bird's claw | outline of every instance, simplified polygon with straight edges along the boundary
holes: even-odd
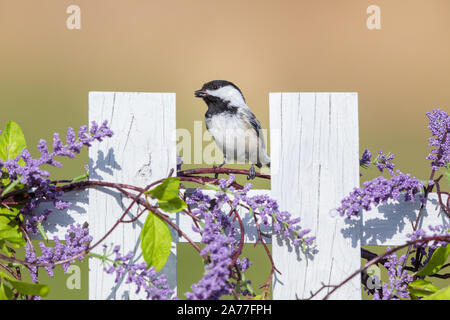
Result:
[[[254,167],[254,165],[252,165],[249,170],[249,175],[247,176],[247,180],[252,180],[256,178],[256,171]]]

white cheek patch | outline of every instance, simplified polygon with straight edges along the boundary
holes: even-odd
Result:
[[[228,85],[228,86],[223,87],[216,90],[206,90],[206,92],[210,95],[220,98],[225,101],[229,101],[231,105],[236,106],[238,106],[247,107],[247,106],[241,94],[237,89],[232,86]]]

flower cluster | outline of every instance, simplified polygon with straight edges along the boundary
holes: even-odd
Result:
[[[84,257],[83,253],[88,248],[92,238],[89,234],[88,225],[86,224],[82,226],[78,224],[76,225],[71,225],[68,229],[64,238],[65,244],[60,241],[56,235],[54,238],[55,247],[48,247],[42,242],[39,243],[41,250],[41,254],[38,258],[34,249],[28,243],[26,246],[26,253],[25,260],[28,262],[38,264],[49,264],[45,268],[50,277],[53,277],[53,270],[55,267],[54,263],[67,260],[62,266],[65,272],[67,271],[71,263],[72,263],[77,259],[81,261]],[[34,266],[29,266],[29,270],[32,277],[33,282],[38,282],[38,268]]]
[[[110,260],[112,263],[110,267],[104,269],[107,274],[115,274],[115,283],[119,283],[125,276],[126,278],[125,283],[133,283],[136,287],[136,294],[140,292],[143,288],[147,295],[147,299],[158,300],[167,300],[175,298],[175,292],[170,287],[164,274],[159,275],[153,267],[147,268],[147,264],[145,262],[139,263],[133,263],[133,257],[134,255],[132,251],[125,255],[120,255],[120,246],[118,245],[114,247],[113,252],[115,256],[114,260]],[[106,251],[106,246],[104,246],[104,247]]]
[[[380,150],[377,157],[374,161],[376,166],[381,173],[382,173],[384,169],[388,170],[391,176],[394,176],[394,163],[390,162],[395,158],[395,155],[390,153],[386,154],[381,150]]]
[[[395,155],[390,153],[386,154],[381,150],[378,153],[377,157],[372,161],[372,155],[369,149],[366,149],[363,154],[360,160],[360,166],[364,168],[368,168],[371,164],[375,165],[381,173],[385,170],[384,169],[388,170],[391,176],[395,175],[394,174],[394,168],[395,164],[391,162],[395,157]]]
[[[429,138],[429,146],[433,147],[430,153],[426,159],[431,160],[431,165],[433,170],[435,171],[439,169],[439,167],[445,167],[447,163],[450,163],[450,116],[445,112],[439,109],[434,109],[433,111],[426,114],[429,119],[429,123],[428,127],[430,130],[433,137]]]
[[[303,229],[300,225],[301,218],[293,218],[289,212],[279,210],[278,203],[267,195],[257,195],[255,196],[245,197],[241,198],[253,211],[258,212],[263,224],[266,225],[272,224],[274,232],[291,241],[294,246],[309,245],[315,240],[315,236],[306,236],[312,231],[309,229]]]
[[[237,259],[236,264],[239,269],[239,270],[241,273],[245,273],[250,267],[252,264],[252,263],[248,258],[244,257],[241,259]]]
[[[239,292],[242,296],[254,296],[252,285],[251,281],[246,279],[245,276],[243,276],[245,272],[249,269],[252,264],[252,262],[247,258],[245,257],[241,258],[243,259],[239,258],[236,261],[236,267],[237,267],[242,278],[240,281],[232,282],[232,287],[234,288],[238,288]]]
[[[248,193],[252,185],[248,183],[242,190],[237,190],[230,186],[234,180],[234,176],[230,174],[230,179],[227,181],[222,181],[222,186],[228,186],[228,190],[232,193],[232,206],[235,207],[240,204],[251,209],[255,213],[256,213],[264,225],[272,225],[275,233],[279,234],[283,237],[291,240],[294,246],[311,245],[315,238],[314,236],[306,236],[312,231],[309,229],[302,229],[300,225],[300,218],[293,218],[289,212],[280,210],[277,202],[267,195],[262,195],[248,196]]]
[[[422,182],[408,174],[404,174],[397,170],[397,175],[388,179],[381,176],[369,181],[363,183],[363,187],[354,189],[349,196],[343,199],[339,208],[337,209],[341,216],[345,215],[348,217],[357,216],[361,210],[370,210],[373,205],[377,206],[382,203],[386,203],[389,199],[398,200],[403,193],[405,197],[405,201],[414,201],[414,195],[418,193],[423,187]]]
[[[413,246],[417,250],[421,251],[421,255],[425,257],[424,261],[416,261],[415,257],[412,257],[411,260],[412,265],[416,266],[417,265],[419,269],[427,264],[436,249],[440,246],[447,246],[448,244],[447,242],[439,241],[434,241],[430,244],[431,243],[422,244],[418,243]],[[442,224],[443,225],[431,226],[428,227],[429,231],[424,230],[419,228],[411,234],[407,234],[407,237],[412,241],[423,239],[424,237],[437,236],[446,236],[450,235],[450,225]]]
[[[413,277],[407,273],[407,271],[403,269],[403,265],[407,258],[407,255],[402,255],[399,259],[396,253],[392,253],[394,254],[388,256],[384,265],[387,269],[389,278],[389,282],[383,284],[380,290],[376,290],[373,297],[374,300],[398,300],[401,298],[409,298],[408,284],[413,281]],[[388,252],[391,248],[387,248]]]
[[[412,241],[420,240],[421,239],[425,237],[442,235],[447,236],[445,235],[450,235],[450,225],[446,224],[440,224],[442,225],[432,226],[428,226],[429,231],[428,232],[425,230],[420,228],[410,234],[407,234],[407,237]],[[437,241],[435,242],[431,245],[436,247],[440,245],[444,245],[444,246],[448,243],[444,242],[441,242]],[[421,246],[419,245],[414,245],[417,246]]]
[[[17,181],[24,185],[25,188],[33,191],[30,195],[32,195],[20,211],[29,216],[26,225],[27,231],[37,233],[36,227],[37,223],[45,220],[51,211],[47,210],[39,217],[34,215],[35,209],[44,201],[53,203],[56,209],[66,209],[70,204],[60,199],[63,193],[56,190],[56,186],[52,184],[49,178],[50,173],[40,168],[43,165],[49,165],[57,167],[62,167],[61,163],[54,158],[59,157],[65,157],[74,158],[76,154],[79,154],[83,146],[89,147],[93,141],[101,141],[106,137],[111,137],[114,133],[108,128],[106,120],[100,127],[94,120],[89,131],[86,125],[81,126],[77,136],[72,128],[68,127],[66,138],[66,145],[61,141],[59,134],[55,133],[53,139],[52,151],[49,150],[46,141],[41,139],[37,147],[41,154],[40,158],[34,159],[25,147],[19,156],[14,159],[9,159],[5,161],[0,161],[0,167],[6,168],[9,181]]]
[[[235,177],[231,174],[228,180],[220,179],[219,184],[220,189],[213,198],[205,194],[202,190],[198,189],[186,199],[192,213],[203,220],[205,225],[201,228],[193,226],[194,230],[202,235],[202,242],[205,246],[200,255],[207,257],[208,264],[205,269],[204,277],[197,283],[192,286],[192,293],[186,293],[187,299],[219,299],[222,295],[230,294],[237,284],[230,280],[231,274],[230,267],[237,249],[239,233],[231,219],[233,215],[228,215],[223,211],[225,207],[227,212],[237,214],[239,206],[250,209],[250,214],[254,214],[264,225],[273,225],[273,231],[290,240],[294,246],[310,245],[316,237],[306,235],[311,231],[307,229],[302,229],[299,224],[300,218],[292,218],[288,212],[280,211],[277,202],[266,195],[247,196],[252,184],[246,184],[242,190],[232,187]],[[236,266],[241,274],[245,273],[252,263],[246,258],[236,259]],[[250,281],[244,280],[244,289],[241,293],[245,295],[251,294]]]
[[[372,155],[369,149],[366,149],[363,154],[360,160],[360,166],[364,168],[368,168],[371,163],[371,159]]]
[[[375,291],[373,298],[375,300],[397,300],[401,298],[411,298],[407,287],[414,279],[412,275],[408,274],[404,267],[408,255],[402,255],[399,259],[395,253],[394,253],[386,257],[386,261],[384,265],[387,269],[389,277],[389,282],[383,284],[380,290]],[[414,244],[413,247],[420,252],[425,259],[422,261],[416,261],[415,257],[410,258],[412,265],[418,270],[424,267],[428,262],[437,248],[440,246],[447,246],[449,243],[442,241],[432,241],[434,242],[418,243]],[[429,226],[429,231],[422,229],[418,229],[412,233],[406,235],[411,241],[416,241],[427,237],[441,235],[450,235],[450,225],[439,225],[437,226]],[[389,247],[386,251],[390,251]]]
[[[204,220],[204,228],[193,227],[194,230],[202,235],[202,243],[206,245],[200,253],[208,259],[209,263],[205,266],[205,273],[202,279],[197,283],[192,285],[192,292],[186,293],[186,297],[191,300],[218,300],[224,295],[231,294],[232,290],[229,280],[231,274],[230,267],[232,260],[232,256],[236,247],[237,242],[235,238],[236,230],[228,216],[220,210],[227,197],[220,196],[214,200],[205,195],[199,188],[196,193],[188,200],[188,204],[198,206],[192,212]]]

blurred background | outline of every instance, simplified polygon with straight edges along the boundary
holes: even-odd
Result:
[[[427,179],[431,167],[425,158],[429,151],[426,112],[438,107],[448,111],[450,104],[450,18],[450,0],[405,0],[399,1],[377,0],[317,0],[311,1],[264,0],[192,1],[174,0],[69,0],[0,0],[0,129],[10,120],[16,120],[24,130],[29,146],[35,146],[40,138],[51,139],[53,132],[64,132],[68,126],[77,127],[88,122],[88,91],[105,91],[177,92],[177,127],[192,130],[195,119],[202,121],[206,108],[203,102],[193,97],[193,91],[200,88],[204,82],[214,79],[225,79],[235,82],[243,91],[248,103],[265,128],[269,128],[268,92],[291,91],[351,91],[359,94],[360,154],[367,147],[375,154],[379,149],[396,154],[396,167],[421,179]],[[72,177],[83,172],[82,166],[88,162],[86,152],[74,161],[64,162],[64,168],[53,171],[56,177]],[[81,8],[81,30],[70,30],[66,27],[67,7],[73,3]],[[368,30],[366,8],[373,3],[381,7],[381,30]],[[377,176],[376,170],[363,174],[362,181]]]

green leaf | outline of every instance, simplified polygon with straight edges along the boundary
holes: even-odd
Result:
[[[419,279],[419,280],[414,281],[409,284],[408,289],[410,293],[411,294],[415,296],[425,297],[430,295],[440,290],[432,283],[428,281]]]
[[[169,228],[165,221],[155,214],[151,212],[149,212],[141,232],[140,239],[141,237],[141,247],[144,259],[148,267],[153,266],[157,272],[164,266],[171,252],[172,238]]]
[[[180,183],[180,179],[176,177],[170,177],[163,181],[161,184],[154,188],[146,192],[146,193],[159,200],[166,201],[173,199],[178,197],[179,187]]]
[[[6,186],[10,184],[10,180],[7,178],[5,177],[0,179],[0,183],[2,186]],[[6,171],[5,167],[3,170],[4,171]]]
[[[203,186],[207,187],[205,188],[208,189],[216,191],[222,191],[222,187],[221,189],[220,186],[208,183],[204,183],[206,184]]]
[[[16,219],[19,214],[19,210],[16,208],[11,208],[11,210],[4,208],[0,208],[0,240],[7,241],[17,246],[24,246],[25,242],[22,232],[19,227],[18,222]]]
[[[72,179],[71,183],[74,183],[86,180],[89,178],[89,172],[85,172],[85,173],[76,177]]]
[[[178,198],[174,198],[167,201],[161,201],[163,200],[158,201],[160,208],[164,211],[168,213],[175,213],[183,210],[187,208],[187,204],[181,198],[177,197]]]
[[[158,200],[158,204],[163,211],[170,213],[175,213],[187,208],[187,204],[179,197],[179,193],[180,179],[176,177],[170,177],[165,180],[158,186],[146,192],[148,194],[154,198]]]
[[[40,234],[45,241],[48,241],[48,238],[45,231],[43,226],[42,226],[41,222],[38,222],[37,224],[37,228]]]
[[[48,295],[49,291],[50,290],[48,286],[44,284],[38,284],[21,281],[10,281],[14,288],[19,292],[23,294],[44,297]]]
[[[0,275],[3,279],[8,281],[12,286],[14,288],[20,293],[27,295],[38,296],[44,297],[48,295],[49,291],[49,287],[47,285],[41,284],[31,283],[23,281],[16,280],[14,279],[2,272],[0,272]]]
[[[13,297],[13,293],[11,289],[2,282],[0,284],[0,300],[11,300]]]
[[[450,254],[450,245],[445,246],[447,247],[441,247],[437,248],[428,262],[417,274],[419,276],[426,276],[430,275],[435,274],[440,271],[440,270],[445,263]]]
[[[1,207],[0,210],[0,224],[2,221],[10,221],[16,219],[20,212],[18,208],[14,207],[10,207],[10,209],[3,207]],[[3,220],[2,219],[3,217]]]
[[[7,245],[6,240],[2,239],[0,239],[0,253],[4,254],[9,257],[11,257],[13,253]]]
[[[1,195],[2,196],[6,195],[7,194],[11,191],[17,186],[20,185],[20,179],[21,179],[20,177],[18,178],[14,181],[8,185],[6,187],[3,191]]]
[[[423,300],[450,300],[450,285],[449,287],[442,289],[431,295],[428,295],[430,296],[424,298]]]
[[[12,280],[8,280],[15,289],[21,293],[24,294],[32,296],[36,296],[45,297],[47,296],[50,289],[46,284],[42,284],[29,282]]]
[[[26,148],[26,142],[25,137],[20,127],[17,123],[13,121],[9,121],[0,137],[0,159],[2,160],[13,159],[20,155],[23,148]],[[22,163],[18,162],[21,165],[25,164],[21,158]]]
[[[26,245],[25,244],[25,240],[23,239],[21,230],[17,228],[9,228],[11,229],[0,230],[0,238],[6,240],[17,247]]]

